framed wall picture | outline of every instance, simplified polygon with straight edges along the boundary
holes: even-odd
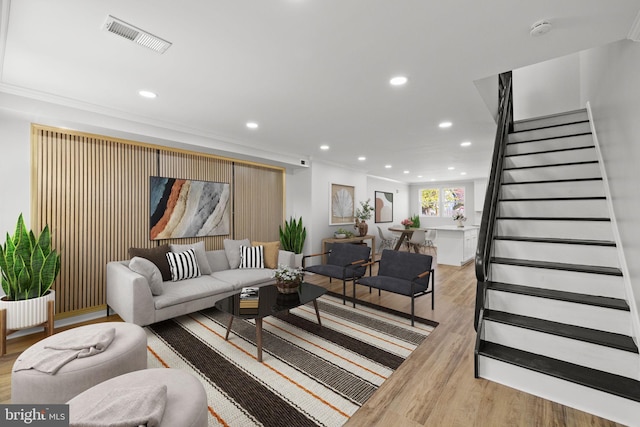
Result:
[[[379,191],[375,191],[375,222],[378,223],[393,222],[393,193]]]
[[[337,225],[352,224],[355,222],[354,211],[354,186],[336,184],[330,183],[330,225]]]
[[[230,192],[230,183],[191,180],[152,176],[150,176],[150,240],[207,236],[228,235],[230,228],[230,212],[229,208]]]

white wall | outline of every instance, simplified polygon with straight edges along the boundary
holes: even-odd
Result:
[[[526,119],[584,108],[580,95],[580,57],[578,53],[513,70],[513,86],[514,120]]]
[[[22,213],[28,227],[30,223],[30,123],[24,119],[20,119],[5,111],[0,109],[0,182],[2,186],[0,192],[0,242],[4,242],[7,231],[13,235],[18,216]]]
[[[640,195],[638,191],[640,154],[640,44],[625,40],[581,53],[581,94],[583,103],[589,102],[593,116],[593,122],[598,138],[611,191],[613,208],[630,274],[631,286],[636,307],[640,307],[640,230],[638,217],[640,213]]]

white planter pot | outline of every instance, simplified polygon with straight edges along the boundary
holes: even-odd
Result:
[[[295,254],[294,257],[294,267],[297,268],[301,268],[302,266],[302,260],[304,256],[303,254]]]
[[[5,301],[5,297],[0,299],[0,309],[5,309],[7,314],[6,317],[6,328],[10,330],[15,330],[27,328],[42,324],[48,320],[48,301],[55,301],[55,291],[50,290],[47,294],[41,297],[17,301]]]

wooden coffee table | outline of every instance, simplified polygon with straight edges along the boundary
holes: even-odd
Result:
[[[328,292],[325,288],[312,284],[303,282],[297,292],[292,294],[282,294],[278,292],[275,285],[260,286],[257,306],[248,308],[241,307],[240,290],[236,293],[215,303],[216,308],[231,315],[228,323],[225,340],[228,340],[234,318],[251,319],[255,319],[256,331],[257,360],[262,363],[262,319],[269,316],[295,308],[313,301],[318,323],[321,326],[321,322],[317,302],[317,298]]]

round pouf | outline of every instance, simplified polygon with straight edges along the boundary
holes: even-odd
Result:
[[[208,423],[208,409],[206,393],[203,386],[197,378],[190,374],[179,369],[161,368],[153,368],[129,373],[110,379],[87,390],[69,401],[69,415],[71,423],[78,423],[82,421],[82,415],[93,413],[92,408],[98,409],[109,403],[105,401],[105,397],[111,395],[118,395],[117,391],[149,386],[160,386],[165,385],[167,389],[165,409],[159,427],[206,427]],[[108,415],[101,415],[100,424],[108,425],[115,422],[113,419],[108,419]],[[120,416],[131,408],[126,407],[113,416]],[[120,406],[121,402],[110,402],[116,407]]]
[[[22,370],[12,373],[11,381],[12,403],[17,404],[45,404],[64,403],[93,386],[116,376],[147,368],[147,339],[143,328],[137,325],[123,322],[107,322],[83,326],[63,331],[46,338],[31,346],[20,355],[18,359],[41,352],[48,344],[67,338],[71,338],[78,333],[92,333],[91,329],[95,329],[96,333],[106,328],[115,328],[115,335],[113,340],[103,352],[88,357],[75,359],[65,364],[53,375],[41,372],[34,369]]]

